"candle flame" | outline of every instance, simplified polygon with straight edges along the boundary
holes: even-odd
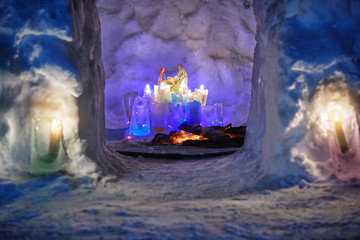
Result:
[[[339,115],[338,111],[335,111],[334,115],[334,119],[336,123],[337,122],[339,121]]]
[[[58,120],[54,119],[52,121],[51,127],[52,129],[57,128],[58,128],[60,124],[59,124]]]
[[[200,90],[204,90],[204,85],[200,85]]]
[[[343,122],[344,120],[344,116],[341,110],[338,109],[340,108],[336,108],[330,111],[329,112],[328,116],[328,120],[332,122]]]
[[[162,87],[164,87],[165,83],[164,85],[164,82],[161,82],[160,85]]]
[[[150,85],[148,84],[146,84],[146,90],[150,90]]]

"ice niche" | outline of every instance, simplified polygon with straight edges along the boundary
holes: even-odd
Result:
[[[309,129],[306,141],[312,143],[310,147],[313,153],[313,157],[320,154],[324,156],[328,156],[328,159],[321,158],[321,155],[314,159],[322,159],[323,163],[313,162],[318,166],[323,165],[321,169],[326,169],[326,167],[331,167],[329,173],[334,172],[337,177],[342,180],[347,180],[353,178],[360,179],[360,148],[358,116],[358,109],[357,92],[347,82],[343,74],[337,72],[333,75],[325,78],[319,81],[311,98],[308,114],[309,122]]]

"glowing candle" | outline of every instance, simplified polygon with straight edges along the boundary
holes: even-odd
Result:
[[[49,151],[49,155],[53,157],[56,157],[59,151],[59,146],[61,135],[62,129],[61,122],[55,119],[53,119],[51,124],[50,131],[50,136]]]
[[[41,174],[55,172],[60,169],[62,164],[62,160],[64,156],[64,151],[62,143],[63,126],[61,121],[56,119],[50,118],[41,117],[37,118],[34,118],[32,123],[31,142],[31,152],[30,167],[29,172],[32,174]]]
[[[179,97],[180,101],[183,101],[183,95],[184,89],[184,85],[185,84],[181,83],[179,89]]]
[[[160,87],[160,92],[159,90],[160,96],[161,101],[160,99],[160,101],[169,102],[171,101],[171,96],[170,85],[167,85],[163,83],[165,82],[161,82]]]
[[[204,89],[204,85],[200,85],[200,89],[195,89],[195,93],[196,92],[201,95],[199,96],[195,96],[194,100],[198,100],[198,98],[200,98],[201,106],[205,106],[207,101],[208,91],[207,89]]]
[[[339,114],[337,111],[334,113],[334,117],[335,131],[340,148],[342,153],[344,153],[348,152],[349,149],[348,146],[345,136],[345,135],[342,128],[340,120]]]
[[[147,84],[144,90],[144,98],[147,100],[151,101],[153,100],[152,95],[152,94],[149,84]]]
[[[160,88],[159,85],[154,85],[154,96],[155,102],[161,102]]]

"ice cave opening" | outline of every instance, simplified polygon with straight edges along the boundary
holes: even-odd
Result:
[[[109,140],[127,140],[123,145],[143,138],[152,139],[156,133],[168,133],[172,130],[179,131],[178,126],[185,121],[205,127],[231,125],[235,127],[246,126],[250,104],[251,79],[255,44],[256,23],[252,5],[249,1],[117,1],[98,0],[97,5],[101,26],[102,59],[105,73],[105,132]],[[183,141],[190,136],[183,134],[169,136],[176,139],[170,143]],[[229,146],[242,146],[240,139],[238,144],[229,144]],[[238,129],[237,136],[245,131]],[[165,144],[161,138],[158,144]],[[159,77],[164,81],[160,85]],[[192,137],[198,139],[198,134]]]

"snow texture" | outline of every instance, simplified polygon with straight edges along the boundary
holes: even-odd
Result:
[[[344,103],[343,118],[354,114],[358,118],[358,107],[360,36],[358,31],[360,6],[358,1],[267,1],[259,0],[254,2],[254,10],[257,21],[257,46],[255,51],[250,110],[245,146],[234,154],[224,157],[180,160],[132,158],[118,155],[105,146],[104,135],[105,118],[104,99],[105,80],[101,61],[100,40],[100,23],[94,1],[21,1],[10,0],[0,2],[0,33],[1,37],[0,66],[1,83],[0,106],[0,239],[122,238],[127,239],[258,239],[299,238],[356,239],[360,237],[359,186],[353,179],[340,182],[333,174],[326,137],[328,132],[323,130],[320,111],[326,113],[329,100]],[[121,80],[118,90],[138,86],[140,80],[132,83],[131,79],[141,79],[144,83],[157,78],[155,73],[165,61],[168,73],[175,71],[176,64],[181,58],[196,85],[209,73],[219,73],[220,79],[232,82],[234,92],[251,71],[252,58],[227,58],[232,54],[243,50],[246,57],[249,49],[226,41],[230,28],[222,26],[237,23],[228,20],[230,15],[253,20],[250,1],[213,1],[174,1],[141,1],[144,5],[131,1],[99,1],[99,8],[103,18],[128,24],[122,28],[112,29],[104,27],[103,40],[109,47],[113,41],[122,44],[103,51],[107,77],[106,84],[114,82],[112,87],[105,90],[105,96],[112,88],[115,99],[117,75],[129,81]],[[64,168],[65,172],[37,177],[28,175],[30,122],[33,116],[41,113],[63,118],[65,139],[68,145],[69,160]],[[181,28],[170,28],[157,17],[168,18],[171,24],[181,23]],[[130,53],[135,50],[153,61],[141,61]],[[117,41],[107,36],[112,31],[120,31],[113,35],[122,40]],[[236,79],[239,65],[245,75]],[[103,172],[94,178],[95,166]],[[172,48],[177,49],[170,54],[176,58],[169,58],[167,54]],[[116,100],[106,102],[106,109]],[[244,41],[234,37],[232,43]],[[254,33],[253,25],[249,25],[249,31]],[[109,58],[121,59],[119,63]]]
[[[328,113],[336,106],[345,118],[354,116],[357,122],[359,118],[359,108],[358,104],[360,63],[359,58],[359,43],[360,33],[356,30],[360,22],[360,6],[358,1],[306,1],[254,1],[254,9],[258,24],[257,45],[255,53],[252,83],[252,97],[245,146],[253,149],[257,157],[263,162],[265,174],[276,178],[287,175],[300,176],[316,179],[327,179],[334,172],[329,151],[328,136],[323,119],[329,120]],[[351,167],[358,168],[360,159]],[[360,150],[358,145],[356,151]]]
[[[246,1],[185,1],[167,0],[155,1],[129,0],[125,1],[99,0],[97,4],[101,23],[102,53],[106,80],[105,89],[106,128],[124,128],[126,123],[121,98],[124,93],[134,91],[142,94],[145,84],[156,85],[161,67],[165,67],[165,76],[172,76],[177,75],[177,63],[181,63],[188,73],[190,89],[198,88],[202,83],[209,91],[208,104],[219,102],[224,102],[224,124],[231,123],[235,126],[246,124],[248,116],[250,97],[250,83],[255,43],[256,22],[251,5]]]
[[[1,1],[1,24],[0,33],[1,37],[0,70],[1,79],[0,86],[0,109],[1,113],[0,126],[0,171],[4,174],[19,171],[28,171],[30,159],[30,146],[31,124],[32,119],[36,117],[49,117],[61,119],[64,126],[63,131],[65,143],[68,148],[69,161],[67,161],[68,172],[77,172],[73,167],[82,163],[83,172],[93,171],[94,167],[84,154],[83,148],[85,143],[79,137],[79,117],[76,99],[81,95],[83,88],[75,62],[69,55],[72,50],[73,34],[72,19],[69,10],[69,4],[65,2],[57,2],[54,8],[54,1],[45,2],[33,1],[24,2],[18,1]]]

